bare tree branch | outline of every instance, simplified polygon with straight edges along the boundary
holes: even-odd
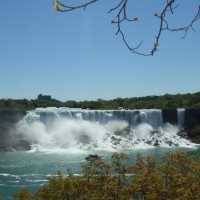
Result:
[[[133,53],[140,55],[147,56],[149,56],[149,54],[138,51],[142,44],[142,41],[138,42],[140,43],[134,47],[131,47],[126,39],[125,34],[121,26],[123,22],[134,22],[138,21],[138,17],[131,18],[133,19],[127,17],[127,8],[128,0],[121,0],[117,6],[109,10],[109,13],[115,12],[116,11],[117,13],[115,17],[116,18],[112,20],[112,24],[116,24],[117,26],[117,28],[116,35],[120,34],[124,43],[129,50]]]
[[[114,13],[114,17],[111,23],[116,25],[117,28],[116,35],[120,35],[124,44],[129,50],[131,52],[138,55],[147,56],[153,56],[158,50],[159,45],[162,34],[164,31],[179,32],[184,32],[184,34],[183,38],[185,38],[189,30],[194,30],[193,26],[199,19],[200,21],[200,4],[198,7],[197,11],[189,24],[185,26],[176,28],[172,28],[169,24],[167,17],[170,15],[174,15],[175,10],[178,6],[174,3],[178,0],[164,0],[164,5],[160,12],[160,13],[156,13],[153,15],[159,19],[159,23],[158,30],[156,34],[154,43],[149,51],[142,51],[141,48],[143,41],[141,41],[136,45],[132,47],[129,43],[126,38],[125,32],[123,29],[122,24],[125,23],[130,23],[134,24],[134,22],[138,22],[139,18],[137,16],[133,17],[128,17],[127,11],[129,0],[118,0],[119,2],[112,8],[108,11],[109,15]],[[89,6],[101,0],[89,0],[84,3],[82,3],[75,5],[67,5],[63,3],[59,0],[54,0],[54,8],[59,12],[70,12],[74,10],[86,9]]]
[[[166,4],[161,12],[160,16],[159,14],[155,14],[155,16],[159,18],[160,22],[159,29],[155,39],[155,42],[150,54],[153,55],[155,55],[153,54],[157,51],[159,44],[159,43],[161,36],[162,32],[164,29],[164,25],[166,21],[166,15],[169,8],[171,12],[172,15],[173,13],[173,5],[175,1],[176,0],[167,0]]]
[[[97,2],[98,1],[100,0],[92,0],[88,1],[88,2],[73,6],[69,6],[62,3],[58,0],[54,0],[54,7],[57,11],[62,12],[69,12],[75,10],[82,9],[86,9],[87,7],[88,6]]]
[[[186,37],[189,30],[191,30],[195,31],[194,27],[193,26],[199,19],[200,21],[200,6],[199,4],[197,11],[195,15],[192,19],[188,25],[176,28],[174,28],[170,27],[167,21],[165,21],[166,28],[165,26],[164,30],[167,30],[173,32],[184,32],[184,34],[182,38],[185,38]]]

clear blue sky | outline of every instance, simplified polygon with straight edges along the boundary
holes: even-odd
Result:
[[[111,16],[106,13],[114,1],[109,1],[105,0],[89,8],[85,11],[61,14],[55,12],[52,8],[51,0],[6,0],[0,2],[0,98],[35,98],[39,93],[50,94],[54,97],[63,100],[76,99],[74,100],[103,98],[108,99],[118,97],[124,97],[154,95],[169,93],[176,93],[200,91],[200,23],[197,23],[196,33],[191,32],[185,40],[182,40],[180,34],[163,34],[159,52],[153,57],[143,57],[131,54],[125,47],[119,38],[114,35],[115,31],[114,27],[110,24]],[[157,9],[156,4],[158,0],[145,4],[148,0],[141,0],[139,5],[130,5],[133,16],[137,15],[141,18],[137,24],[126,27],[130,42],[144,39],[144,48],[148,48],[151,40],[155,25],[159,20],[148,17]],[[180,9],[176,23],[188,22],[194,8],[194,4],[190,4],[191,1],[184,0],[185,4]],[[199,3],[199,0],[191,2]]]

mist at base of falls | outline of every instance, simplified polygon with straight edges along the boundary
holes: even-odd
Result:
[[[160,110],[153,109],[151,110],[139,110],[117,111],[97,111],[63,108],[47,108],[45,109],[37,109],[29,112],[17,125],[17,130],[16,134],[26,141],[30,143],[33,151],[45,151],[60,152],[64,151],[73,152],[84,152],[90,150],[105,150],[103,151],[129,150],[151,148],[156,146],[163,147],[186,147],[190,148],[196,146],[186,139],[179,136],[178,134],[181,128],[180,125],[175,126],[168,123],[164,124],[162,118],[162,114]],[[180,119],[179,121],[183,121],[183,110],[179,113]]]

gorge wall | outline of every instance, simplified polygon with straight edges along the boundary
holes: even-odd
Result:
[[[23,145],[23,141],[16,137],[16,133],[15,135],[16,129],[16,125],[26,114],[26,112],[24,111],[6,110],[0,110],[0,151],[5,151],[16,150],[27,149],[29,145],[28,145],[25,141]]]

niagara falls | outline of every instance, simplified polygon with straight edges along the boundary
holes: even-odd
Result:
[[[164,123],[161,110],[157,109],[143,110],[111,110],[113,111],[105,110],[91,110],[62,108],[39,108],[28,112],[23,119],[18,122],[16,126],[16,136],[29,143],[32,151],[35,150],[42,151],[46,149],[51,151],[56,150],[78,151],[79,150],[105,150],[109,151],[120,150],[131,150],[143,148],[149,148],[157,146],[162,147],[195,147],[195,144],[180,136],[179,134],[184,128],[184,109],[177,109],[177,124]]]
[[[29,0],[0,0],[0,23],[1,27],[0,38],[0,200],[200,200],[200,44],[200,0],[185,1],[177,0],[150,1],[130,0]]]

